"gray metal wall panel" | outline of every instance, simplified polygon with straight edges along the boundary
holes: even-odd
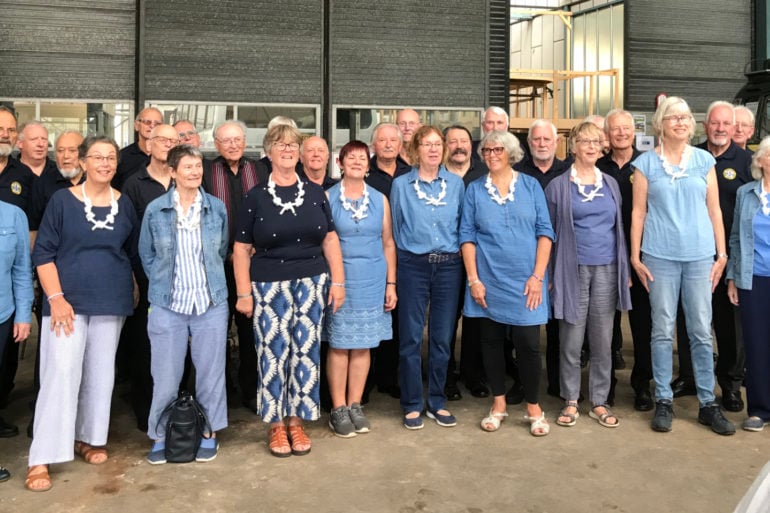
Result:
[[[148,99],[167,100],[289,103],[320,103],[321,82],[322,18],[322,1],[286,0],[281,2],[250,0],[234,0],[215,2],[208,0],[168,0],[163,2],[147,2],[145,10],[145,94]]]
[[[509,110],[510,68],[510,13],[509,0],[489,0],[489,62],[488,98],[485,106],[497,106],[507,111]]]
[[[0,95],[8,97],[23,97],[126,100],[134,96],[135,0],[70,1],[66,0],[28,0],[24,2],[0,0],[0,60],[2,67],[0,74]]]
[[[704,112],[711,101],[718,99],[731,100],[745,81],[742,68],[750,60],[751,40],[751,0],[701,0],[690,2],[672,2],[668,0],[628,0],[625,5],[626,13],[626,57],[625,108],[632,110],[649,110],[653,107],[655,95],[662,91],[685,98],[695,112]]]
[[[332,103],[343,104],[405,105],[418,106],[484,106],[488,86],[486,46],[487,0],[425,0],[421,2],[398,0],[375,4],[353,0],[334,0],[331,7],[331,87]]]

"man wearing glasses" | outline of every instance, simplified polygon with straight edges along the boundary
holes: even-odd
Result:
[[[120,150],[119,163],[116,174],[112,181],[112,186],[121,191],[126,181],[131,175],[144,168],[150,163],[150,158],[148,145],[148,141],[151,136],[152,130],[163,122],[163,117],[161,112],[152,106],[144,109],[137,115],[134,123],[134,127],[137,134],[137,141]]]
[[[263,171],[258,173],[256,162],[244,156],[246,144],[246,126],[242,121],[231,120],[218,124],[214,129],[214,142],[219,156],[208,165],[204,164],[203,188],[209,193],[223,201],[228,215],[229,227],[229,243],[225,269],[229,296],[228,300],[231,318],[234,316],[238,334],[240,359],[238,375],[242,405],[256,413],[256,390],[258,379],[258,367],[255,342],[251,319],[236,311],[235,306],[237,295],[232,264],[232,253],[236,223],[243,199],[248,191],[259,183],[266,182],[268,175]]]
[[[173,126],[177,131],[180,142],[180,144],[187,144],[196,148],[200,148],[200,136],[192,122],[188,120],[178,120]]]
[[[402,139],[403,143],[400,150],[398,158],[406,164],[410,164],[408,154],[413,134],[416,130],[422,126],[419,114],[414,109],[403,109],[397,113],[396,123],[402,135]]]

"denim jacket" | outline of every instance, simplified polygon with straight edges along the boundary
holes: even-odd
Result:
[[[148,299],[151,304],[167,308],[171,303],[177,240],[176,235],[176,214],[173,198],[173,186],[168,192],[150,203],[146,209],[141,228],[139,243],[139,254],[149,281]],[[217,305],[227,301],[228,293],[225,277],[224,266],[228,243],[228,221],[225,207],[222,201],[200,189],[202,195],[201,212],[202,248],[207,282],[212,303]]]
[[[734,280],[736,287],[746,290],[752,290],[752,285],[754,262],[754,233],[753,226],[754,218],[760,206],[761,181],[757,180],[743,185],[738,189],[734,214],[734,219],[729,239],[730,256],[727,266],[726,280]]]

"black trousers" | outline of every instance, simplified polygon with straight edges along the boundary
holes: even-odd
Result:
[[[649,390],[650,382],[653,378],[651,356],[651,333],[652,325],[649,295],[641,283],[636,273],[632,272],[632,286],[630,290],[632,309],[628,313],[629,322],[633,343],[634,363],[630,379],[631,385],[636,393]]]
[[[399,381],[398,371],[399,359],[399,354],[398,331],[399,327],[397,309],[395,309],[391,312],[392,318],[392,327],[393,339],[381,341],[378,347],[371,350],[373,360],[368,377],[367,390],[375,386],[385,388],[392,388],[398,385]]]
[[[481,348],[484,370],[493,396],[500,396],[505,394],[505,343],[510,333],[515,348],[520,378],[523,386],[527,403],[534,404],[539,403],[539,385],[541,373],[540,345],[539,334],[540,326],[510,326],[485,318],[479,318]]]
[[[724,280],[720,280],[712,296],[712,323],[716,340],[718,356],[715,372],[718,384],[723,391],[739,391],[745,376],[745,354],[741,326],[736,308],[730,303],[727,294],[727,288]],[[686,379],[693,380],[693,372],[689,343],[679,343],[688,341],[686,325],[680,303],[677,319],[677,343],[679,358],[679,376]]]
[[[241,401],[245,403],[256,398],[259,371],[252,318],[246,316],[234,309],[237,301],[237,292],[232,264],[228,261],[225,265],[225,274],[228,290],[228,302],[230,314],[230,318],[234,320],[238,337],[239,357],[239,364],[237,374]],[[226,376],[231,376],[231,361],[228,343],[227,368]],[[227,387],[231,388],[230,382]]]

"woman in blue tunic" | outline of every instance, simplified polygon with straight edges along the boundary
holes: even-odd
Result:
[[[396,306],[396,253],[391,228],[391,215],[388,200],[380,193],[363,182],[369,167],[369,157],[367,145],[360,141],[351,141],[340,149],[339,164],[343,174],[343,180],[328,191],[330,206],[341,245],[346,281],[346,301],[338,311],[328,316],[329,353],[327,359],[327,373],[333,406],[329,425],[333,432],[339,437],[350,437],[370,431],[370,423],[362,411],[360,403],[370,364],[370,348],[377,347],[381,340],[392,339],[391,318],[389,312]]]
[[[465,316],[481,318],[480,337],[484,370],[494,398],[489,414],[480,422],[484,431],[496,431],[506,416],[504,344],[509,331],[512,333],[527,405],[526,419],[530,424],[530,433],[534,436],[547,436],[550,427],[539,404],[539,386],[541,369],[539,327],[548,321],[548,306],[546,270],[554,236],[542,188],[534,178],[514,171],[512,165],[522,159],[523,153],[516,138],[505,131],[493,131],[486,135],[479,145],[479,151],[490,172],[470,184],[465,195],[460,228],[460,242],[468,279],[464,310]]]

